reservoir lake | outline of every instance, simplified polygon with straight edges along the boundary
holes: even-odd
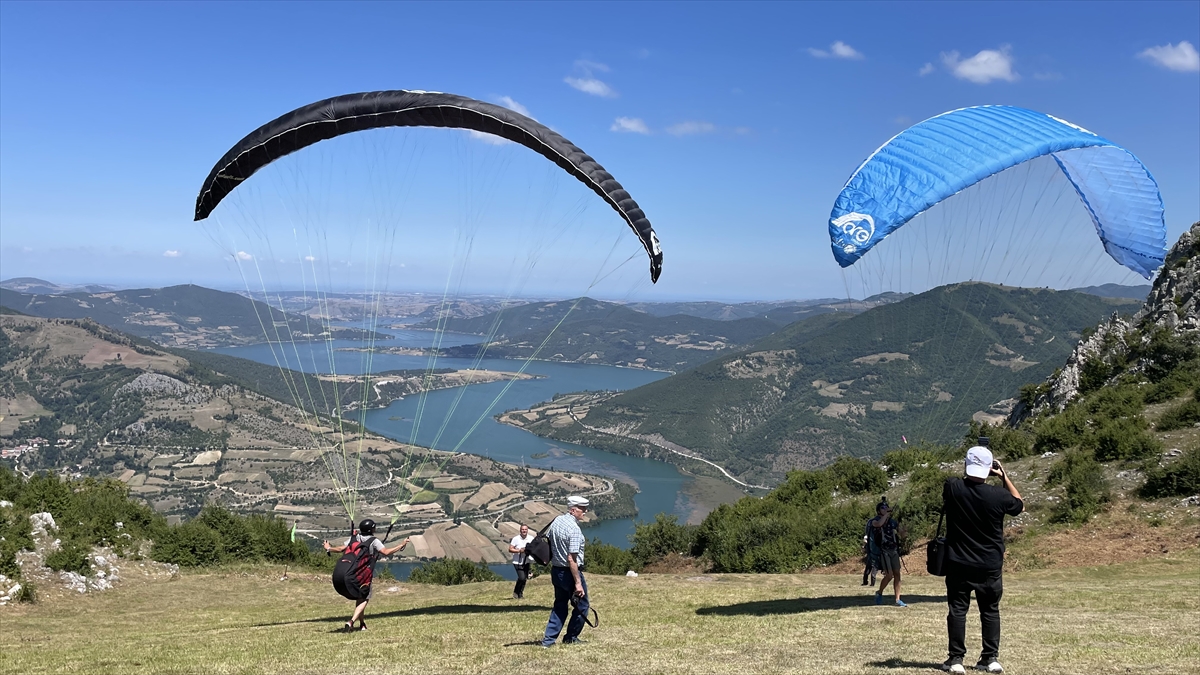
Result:
[[[420,395],[410,395],[384,408],[367,411],[366,426],[370,431],[395,440],[443,450],[454,450],[484,456],[503,462],[601,475],[635,484],[639,491],[635,498],[640,520],[652,520],[656,513],[676,514],[684,523],[692,507],[682,487],[689,478],[671,464],[651,459],[631,457],[538,437],[526,431],[497,422],[493,416],[508,409],[527,408],[559,394],[590,390],[627,390],[667,377],[665,372],[597,365],[506,359],[437,358],[435,368],[480,368],[514,373],[522,368],[537,379],[487,383],[430,392],[424,396],[423,410]],[[307,372],[349,374],[378,373],[389,370],[422,370],[430,367],[430,357],[360,352],[366,342],[337,340],[330,343],[299,343],[282,348],[265,344],[219,348],[214,351],[275,366],[281,360],[286,367]],[[585,535],[626,549],[634,529],[634,519],[606,520],[584,529]],[[376,328],[394,338],[376,343],[380,347],[431,348],[437,335],[434,331]],[[439,345],[447,347],[481,342],[481,336],[443,333]],[[546,453],[546,458],[534,459],[532,455]]]

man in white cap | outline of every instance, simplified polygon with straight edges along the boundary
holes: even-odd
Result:
[[[545,630],[542,647],[553,647],[566,622],[566,631],[563,637],[563,644],[581,643],[579,636],[584,627],[589,605],[586,582],[583,575],[585,539],[578,524],[587,512],[589,501],[584,497],[572,496],[568,498],[568,512],[553,520],[547,532],[551,547],[551,580],[555,594],[554,604]],[[574,610],[567,624],[568,609],[574,598]]]
[[[979,445],[968,450],[965,462],[965,478],[951,478],[946,481],[943,492],[943,506],[947,523],[946,542],[947,550],[946,583],[949,612],[947,618],[949,655],[942,669],[954,673],[964,673],[966,614],[974,591],[982,625],[982,652],[976,668],[992,673],[1004,673],[998,660],[1000,640],[999,603],[1003,592],[1002,569],[1004,554],[1003,525],[1004,515],[1017,516],[1024,510],[1021,495],[999,462],[994,460],[986,438],[979,438]],[[990,474],[1001,477],[1003,488],[985,483]]]

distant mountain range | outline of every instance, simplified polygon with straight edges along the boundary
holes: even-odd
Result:
[[[1110,283],[1101,285],[1077,288],[1072,290],[1102,297],[1131,299],[1141,301],[1145,301],[1152,288],[1150,284],[1131,286]]]
[[[308,317],[280,311],[237,294],[214,290],[194,285],[182,285],[156,289],[137,289],[94,293],[76,292],[61,294],[27,294],[0,287],[0,304],[30,315],[48,318],[91,319],[103,325],[171,347],[201,348],[266,342],[267,338],[309,340],[326,338],[321,323]],[[336,338],[363,339],[370,333],[350,328],[333,328],[328,335]],[[388,336],[376,335],[381,340]]]
[[[593,433],[578,423],[532,428],[534,432],[621,452],[639,451],[625,437],[657,438],[714,461],[753,482],[776,481],[791,468],[818,466],[841,454],[877,456],[907,440],[951,441],[960,436],[974,413],[1000,419],[1009,407],[1000,401],[1014,397],[1022,384],[1041,381],[1063,363],[1082,331],[1115,311],[1133,311],[1139,303],[1068,291],[1008,288],[973,282],[943,287],[856,315],[830,313],[803,320],[685,372],[601,401],[586,412],[586,424],[604,433]]]
[[[62,285],[31,277],[18,277],[0,281],[0,288],[27,294],[61,294],[75,292],[99,293],[113,291],[115,287],[97,284],[73,285]]]
[[[861,312],[876,306],[898,301],[911,295],[910,293],[884,293],[861,300],[842,298],[831,298],[770,302],[748,302],[731,304],[707,301],[651,303],[647,302],[631,303],[624,306],[659,317],[684,315],[721,321],[729,321],[748,318],[764,318],[780,326],[788,324],[807,317],[830,312]]]
[[[486,338],[488,357],[527,358],[672,370],[682,370],[744,346],[776,330],[778,325],[762,317],[721,321],[678,314],[662,317],[640,312],[623,305],[586,298],[572,300],[532,303],[469,319],[448,319],[443,322],[445,330],[479,335]],[[444,349],[447,355],[471,358],[480,352],[480,344]],[[416,325],[421,328],[435,328],[438,322],[431,321]]]

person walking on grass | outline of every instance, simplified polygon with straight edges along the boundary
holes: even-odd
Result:
[[[511,540],[508,550],[513,555],[512,560],[517,576],[517,580],[513,592],[513,599],[523,599],[523,594],[531,569],[531,563],[525,552],[525,548],[536,537],[530,533],[527,525],[521,523],[518,535]]]
[[[390,556],[406,547],[411,539],[405,538],[399,545],[386,549],[384,543],[374,536],[376,525],[372,519],[364,519],[359,525],[358,531],[353,533],[351,537],[342,546],[331,546],[328,541],[323,541],[323,547],[326,552],[333,552],[342,553],[355,541],[368,548],[372,556],[371,567],[381,557]],[[357,622],[359,631],[367,630],[364,617],[365,609],[373,593],[374,584],[370,584],[365,598],[356,601],[356,605],[351,617],[344,627],[345,632],[354,631]]]
[[[589,501],[584,497],[572,496],[568,498],[568,512],[554,519],[546,532],[551,546],[551,579],[555,595],[554,603],[545,631],[541,647],[548,648],[553,646],[566,623],[566,631],[563,637],[563,644],[578,644],[584,642],[578,638],[584,627],[589,607],[589,599],[586,582],[583,574],[585,539],[578,524],[587,512]],[[574,609],[567,624],[568,607],[573,604]]]
[[[998,660],[1000,643],[1000,623],[999,604],[1003,593],[1002,568],[1004,555],[1003,524],[1005,515],[1017,517],[1024,509],[1021,495],[1000,463],[995,461],[985,438],[980,438],[980,444],[968,450],[965,462],[965,478],[949,478],[943,488],[943,507],[946,519],[946,583],[949,611],[947,616],[948,658],[942,669],[955,674],[964,673],[966,615],[974,592],[981,619],[982,649],[976,668],[992,673],[1004,673],[1003,668]],[[988,476],[999,476],[1004,487],[986,484]]]
[[[906,603],[901,600],[901,565],[899,548],[901,539],[906,535],[906,528],[891,517],[891,508],[885,497],[877,506],[877,516],[868,523],[869,537],[878,551],[878,563],[883,575],[879,588],[875,595],[875,605],[883,605],[883,594],[890,581],[893,586],[894,602],[897,607],[907,607]]]

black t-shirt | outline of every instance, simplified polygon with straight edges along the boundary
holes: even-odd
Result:
[[[943,495],[946,511],[947,530],[946,535],[948,560],[965,567],[987,570],[998,570],[1002,568],[1005,547],[1003,539],[1003,523],[1005,515],[1016,516],[1023,510],[1023,503],[1002,487],[952,477],[945,482]]]

